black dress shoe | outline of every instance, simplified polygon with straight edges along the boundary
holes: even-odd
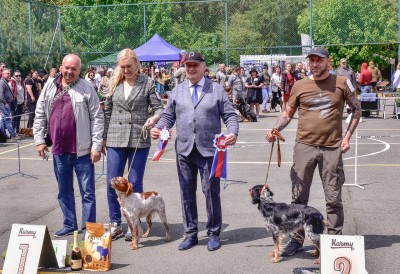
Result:
[[[185,237],[181,244],[179,245],[178,249],[182,251],[185,250],[189,249],[195,245],[199,244],[198,243],[198,238],[196,237]]]
[[[73,235],[75,230],[76,230],[78,229],[74,229],[62,228],[62,229],[56,232],[55,232],[54,236],[55,238],[59,238],[71,235]]]
[[[211,235],[207,246],[209,251],[213,251],[218,250],[221,246],[220,240],[218,236],[214,235]]]

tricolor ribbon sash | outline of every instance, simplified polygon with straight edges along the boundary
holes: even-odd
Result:
[[[172,130],[164,128],[164,129],[161,130],[161,133],[159,138],[159,142],[156,150],[153,156],[152,161],[158,161],[162,155],[168,143],[168,140],[171,139],[172,134]]]
[[[225,135],[222,133],[218,135],[215,135],[214,142],[213,146],[217,148],[216,149],[213,161],[210,177],[222,178],[226,179],[227,177],[227,153],[228,145],[225,144]]]

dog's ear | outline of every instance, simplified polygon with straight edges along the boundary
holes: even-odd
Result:
[[[251,191],[251,196],[253,205],[254,204],[259,204],[261,202],[260,197],[261,190],[263,186],[261,185],[257,185],[253,187]]]

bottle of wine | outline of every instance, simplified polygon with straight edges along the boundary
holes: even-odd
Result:
[[[78,231],[74,231],[74,242],[73,247],[71,253],[70,262],[71,270],[73,271],[77,271],[82,270],[82,255],[78,245]]]

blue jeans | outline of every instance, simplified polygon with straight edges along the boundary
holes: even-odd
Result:
[[[107,147],[107,196],[109,208],[109,214],[110,222],[121,224],[121,214],[120,207],[115,190],[111,186],[111,179],[115,177],[123,176],[125,167],[128,160],[128,170],[130,166],[133,156],[135,152],[135,148],[127,148]],[[128,175],[128,181],[133,184],[133,191],[139,193],[143,193],[143,180],[146,163],[150,148],[138,148],[130,171]]]
[[[262,90],[263,99],[262,106],[262,110],[266,109],[267,107],[267,105],[269,97],[269,87],[263,87]]]
[[[14,112],[14,117],[12,123],[13,127],[16,133],[20,131],[20,126],[21,116],[23,112],[23,108],[24,106],[25,105],[21,104],[20,105],[19,104]]]
[[[365,85],[367,86],[362,86],[360,87],[361,93],[370,93],[372,92],[371,87],[370,85]]]
[[[16,134],[14,130],[12,125],[11,112],[10,106],[6,107],[4,106],[6,105],[2,104],[0,105],[0,109],[2,113],[2,120],[5,128],[4,129],[4,133],[6,128],[7,129],[9,133],[11,138],[16,136]]]
[[[59,191],[58,195],[58,199],[63,215],[63,226],[69,230],[78,230],[75,206],[75,200],[73,184],[73,169],[75,169],[75,173],[77,177],[80,191],[82,198],[82,230],[86,230],[86,222],[96,222],[96,205],[95,192],[94,169],[94,165],[91,163],[90,154],[80,157],[75,154],[66,154],[62,155],[53,155],[53,159],[54,171],[58,184]]]
[[[4,125],[4,120],[3,122],[4,118],[3,115],[0,110],[0,131],[5,135],[6,135]]]

